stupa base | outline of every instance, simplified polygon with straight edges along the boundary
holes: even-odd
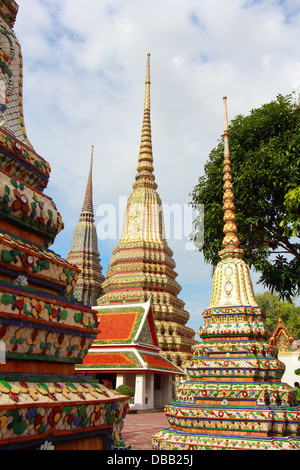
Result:
[[[300,450],[300,437],[276,437],[262,438],[227,436],[218,436],[205,434],[183,433],[170,429],[163,429],[152,438],[152,445],[154,450],[165,451],[175,450],[182,451],[211,450],[262,450],[266,451],[273,450]]]
[[[121,445],[121,439],[120,434],[129,405],[128,397],[123,396],[114,391],[92,381],[62,381],[57,377],[58,382],[45,382],[37,378],[33,381],[20,381],[8,382],[0,375],[0,450],[99,450],[110,449],[111,445]]]

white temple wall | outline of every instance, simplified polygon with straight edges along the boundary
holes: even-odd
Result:
[[[283,362],[286,366],[286,369],[281,381],[293,387],[295,382],[299,382],[300,384],[300,376],[298,376],[294,373],[296,369],[300,369],[300,362],[298,359],[300,355],[300,351],[296,351],[290,353],[280,354],[278,355],[278,359]]]

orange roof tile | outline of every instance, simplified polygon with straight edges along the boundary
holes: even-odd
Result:
[[[130,340],[136,321],[139,312],[133,313],[127,312],[125,313],[116,313],[104,314],[100,316],[99,334],[97,336],[97,341],[111,341]]]
[[[135,366],[136,364],[125,355],[126,354],[113,352],[113,353],[88,354],[83,361],[83,365],[87,366],[90,365],[96,365],[100,367],[104,365],[109,366]]]
[[[174,365],[170,363],[162,357],[157,355],[153,355],[143,354],[144,359],[147,363],[150,368],[157,368],[171,370],[178,371],[178,368]]]
[[[89,353],[84,359],[82,364],[77,366],[77,370],[83,370],[90,369],[102,371],[107,370],[121,369],[126,370],[143,369],[149,371],[154,370],[158,370],[169,373],[184,374],[181,370],[162,357],[158,355],[142,354],[140,353],[144,360],[147,364],[146,368],[139,360],[133,351],[124,351],[124,353],[113,350],[109,352]]]

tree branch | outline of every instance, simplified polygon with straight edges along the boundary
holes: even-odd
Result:
[[[288,240],[284,241],[275,237],[273,238],[275,239],[264,239],[264,242],[268,243],[272,245],[276,245],[281,247],[285,249],[287,254],[291,254],[297,258],[300,259],[300,253],[296,248],[295,250],[295,246],[288,242]]]

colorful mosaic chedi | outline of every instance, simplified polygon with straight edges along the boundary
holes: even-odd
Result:
[[[101,449],[113,442],[120,443],[120,433],[125,415],[129,406],[127,398],[119,395],[87,377],[78,378],[75,374],[74,365],[82,362],[98,332],[98,320],[96,314],[88,307],[74,300],[73,293],[80,270],[53,252],[49,247],[63,227],[62,219],[53,201],[43,192],[47,185],[50,173],[50,165],[34,151],[26,135],[22,108],[22,58],[20,46],[12,29],[19,6],[12,0],[7,0],[0,3],[0,88],[1,121],[0,126],[0,385],[0,449],[32,449],[53,447],[57,449]]]
[[[178,387],[177,401],[168,405],[165,410],[170,427],[159,432],[153,439],[153,448],[163,450],[226,450],[300,450],[300,407],[296,399],[296,390],[281,381],[285,367],[278,359],[278,349],[267,342],[271,335],[265,325],[265,315],[255,301],[248,267],[243,259],[243,250],[239,248],[237,230],[229,148],[229,140],[226,97],[224,98],[225,120],[224,196],[223,200],[224,216],[224,248],[220,253],[221,260],[215,270],[212,299],[208,309],[203,312],[204,323],[198,332],[203,342],[193,348],[194,354],[187,366],[188,379]]]
[[[155,180],[153,162],[150,113],[150,55],[148,54],[146,85],[142,134],[136,179],[132,193],[128,200],[120,243],[113,251],[113,255],[110,261],[110,268],[107,273],[107,278],[102,285],[103,294],[98,301],[99,306],[112,304],[146,302],[152,297],[153,301],[153,310],[158,339],[163,355],[177,366],[184,367],[187,359],[191,356],[191,347],[196,343],[194,339],[195,331],[185,326],[189,318],[189,314],[184,310],[184,302],[177,297],[182,289],[176,280],[175,264],[172,251],[167,244],[164,232],[163,212],[161,199],[156,191],[157,187]]]

